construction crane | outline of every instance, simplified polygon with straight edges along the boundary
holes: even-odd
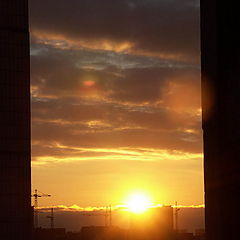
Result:
[[[45,216],[50,219],[50,228],[53,229],[54,229],[54,208],[51,208],[51,215],[49,216]]]
[[[105,216],[105,226],[110,226],[111,228],[112,224],[112,206],[110,205],[106,207]]]
[[[175,229],[177,234],[178,232],[178,212],[180,211],[180,207],[179,209],[176,201],[175,204]]]
[[[41,197],[51,197],[51,195],[47,194],[45,194],[41,192],[36,189],[35,188],[34,194],[33,194],[30,196],[34,198],[34,222],[35,228],[38,228],[38,208],[37,210],[38,206],[38,198]]]
[[[85,216],[104,216],[105,218],[105,226],[108,227],[110,226],[111,228],[112,224],[112,208],[110,204],[108,207],[107,205],[105,212],[101,213],[103,212],[99,213],[88,213],[82,214]]]
[[[110,204],[109,209],[109,222],[111,228],[112,226],[112,207]]]

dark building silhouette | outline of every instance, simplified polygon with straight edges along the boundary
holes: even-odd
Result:
[[[174,240],[195,240],[194,237],[193,233],[183,232],[179,231],[176,236]]]
[[[0,239],[9,240],[29,240],[31,233],[32,212],[31,207],[31,195],[30,144],[30,94],[29,61],[29,44],[28,21],[28,0],[0,0],[0,204],[1,208],[0,217]]]
[[[126,230],[123,230],[117,227],[112,227],[94,226],[89,226],[87,227],[82,227],[81,232],[81,240],[127,240],[127,235]]]
[[[159,220],[159,222],[158,224],[169,233],[172,233],[174,230],[173,209],[173,207],[171,206],[164,206],[160,208],[160,212],[159,215],[161,216]]]
[[[36,228],[34,229],[33,238],[35,240],[58,240],[65,239],[66,237],[66,229],[64,228],[43,228],[39,227],[41,228]]]
[[[240,214],[239,206],[240,198],[240,113],[240,59],[239,48],[240,38],[238,34],[239,26],[239,10],[236,6],[233,1],[201,0],[201,48],[202,70],[202,90],[204,145],[205,194],[206,214],[206,240],[216,240],[237,239],[233,236],[238,236],[240,224],[239,218]]]
[[[144,215],[134,214],[133,214],[131,218],[130,235],[130,240],[146,240],[144,239],[153,240],[172,240],[174,235],[173,222],[173,208],[170,206],[164,206],[162,207],[149,209]]]
[[[153,235],[152,239],[163,240],[172,240],[173,238],[174,229],[173,216],[174,216],[173,211],[173,207],[171,206],[162,206],[164,207],[154,209],[153,216],[153,221],[151,230]]]
[[[196,239],[203,240],[205,239],[205,229],[196,229],[195,231],[195,235]]]

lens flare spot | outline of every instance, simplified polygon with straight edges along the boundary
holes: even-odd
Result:
[[[86,87],[93,87],[94,86],[96,82],[92,80],[87,80],[83,82],[83,85]]]

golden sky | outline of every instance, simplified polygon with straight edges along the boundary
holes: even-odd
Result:
[[[32,126],[32,187],[46,193],[52,194],[52,198],[42,198],[39,204],[43,206],[52,205],[78,206],[85,207],[123,204],[125,197],[135,191],[142,191],[149,195],[154,203],[173,204],[177,201],[182,205],[203,204],[202,138],[201,123],[200,76],[199,57],[199,2],[187,0],[182,1],[130,0],[119,1],[77,0],[55,0],[32,0],[30,2],[31,42]]]

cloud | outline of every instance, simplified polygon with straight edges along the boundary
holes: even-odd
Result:
[[[68,97],[104,99],[110,101],[117,101],[135,103],[153,103],[161,100],[166,82],[174,84],[184,84],[185,88],[191,87],[192,93],[191,97],[194,102],[198,101],[199,106],[200,94],[198,90],[200,84],[199,79],[200,73],[198,67],[193,65],[185,65],[175,62],[170,62],[158,59],[144,57],[134,58],[128,55],[115,55],[110,57],[110,62],[108,54],[96,51],[90,53],[85,51],[57,50],[49,47],[43,49],[36,55],[32,55],[32,77],[33,95],[40,97],[57,97],[61,96]],[[180,95],[187,89],[179,88],[175,88],[175,97]],[[126,63],[119,66],[118,62]],[[93,63],[92,67],[89,63]],[[188,100],[185,101],[189,104]]]
[[[140,54],[160,56],[167,58],[187,60],[196,62],[199,58],[199,9],[198,5],[199,1],[184,0],[158,1],[130,0],[117,1],[105,0],[101,1],[95,0],[81,0],[83,1],[71,0],[67,2],[63,0],[42,1],[30,0],[30,10],[31,30],[34,36],[39,39],[52,40],[61,45],[62,41],[77,45],[84,48],[132,52],[135,54]]]
[[[53,159],[57,157],[69,159],[97,157],[102,158],[108,155],[104,151],[100,154],[72,152],[71,147],[103,148],[124,148],[128,147],[139,148],[155,148],[163,150],[176,150],[189,152],[200,153],[202,148],[201,141],[200,118],[200,91],[199,70],[196,66],[174,62],[170,63],[160,59],[144,57],[133,57],[129,55],[123,55],[124,68],[107,62],[108,56],[105,52],[80,50],[60,50],[47,46],[33,45],[32,68],[32,115],[33,123],[32,130],[34,159],[45,159],[43,155]],[[101,68],[86,68],[84,64],[91,63],[92,59],[100,64]],[[57,149],[55,143],[68,146],[66,149]],[[119,53],[111,57],[117,61]]]
[[[57,212],[83,212],[81,213],[89,212],[93,212],[105,211],[105,207],[88,207],[84,208],[79,206],[75,204],[71,206],[60,205],[54,206],[46,206],[38,207],[37,209],[41,212],[50,212],[53,207],[54,209],[54,211]]]
[[[75,204],[76,205],[68,206],[63,205],[51,206],[46,206],[38,207],[38,210],[41,212],[50,212],[53,207],[54,209],[54,211],[57,212],[80,212],[82,213],[93,212],[97,213],[100,212],[104,213],[106,211],[106,207],[105,206],[99,207],[91,207],[91,206],[84,208],[79,206]],[[182,209],[204,209],[205,207],[205,205],[194,205],[182,206],[180,205],[176,207]],[[127,206],[121,205],[117,205],[115,206],[111,206],[112,210],[115,211],[122,210],[126,210],[127,208]],[[151,207],[153,208],[158,208],[163,206],[160,204],[156,204]],[[177,206],[171,206],[174,208]]]
[[[63,157],[84,159],[93,157],[97,158],[108,157],[116,158],[115,153],[110,156],[109,152],[105,152],[104,149],[113,148],[153,148],[165,150],[201,153],[201,139],[200,120],[199,115],[183,112],[174,111],[170,108],[162,106],[146,105],[138,106],[104,102],[88,101],[80,101],[73,98],[60,98],[56,99],[46,99],[42,100],[35,99],[32,103],[33,112],[32,114],[33,124],[32,128],[34,157],[41,156],[40,151],[49,157]],[[70,148],[102,148],[102,151],[96,154],[90,151],[80,152]],[[67,146],[65,149],[59,149],[56,143]],[[148,158],[146,154],[145,158]]]

